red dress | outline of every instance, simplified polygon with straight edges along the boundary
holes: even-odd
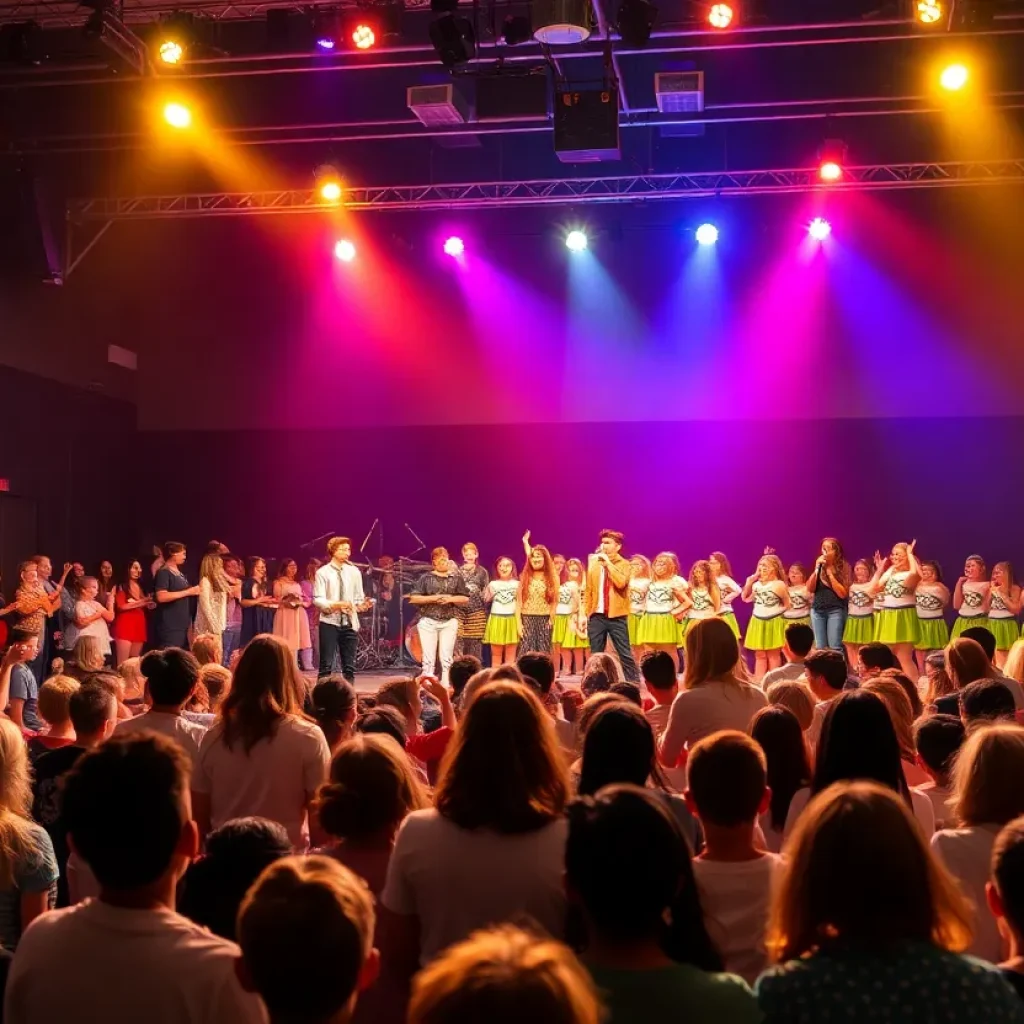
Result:
[[[135,643],[145,643],[147,636],[145,608],[139,607],[125,611],[124,607],[130,598],[124,589],[119,587],[116,592],[115,603],[116,613],[113,625],[112,634],[114,639]]]

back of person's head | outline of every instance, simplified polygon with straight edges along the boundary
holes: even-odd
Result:
[[[612,679],[602,667],[588,665],[581,680],[580,689],[583,696],[587,698],[599,693],[611,691]]]
[[[390,737],[385,735],[359,734],[343,742],[332,759],[328,781],[319,787],[314,806],[322,829],[336,838],[356,843],[391,837],[408,813],[430,806],[425,791],[413,771],[405,751]]]
[[[786,847],[787,856],[780,884],[773,895],[766,942],[773,959],[780,963],[832,945],[872,953],[910,943],[928,944],[951,950],[963,950],[971,940],[970,911],[952,878],[932,853],[906,802],[887,788],[872,782],[836,783],[814,797],[798,821]]]
[[[523,683],[524,679],[523,675],[516,664],[506,663],[490,669],[490,674],[489,681],[503,681]]]
[[[643,787],[652,775],[660,781],[661,775],[656,763],[656,742],[652,727],[640,708],[624,700],[605,703],[590,720],[583,739],[581,771],[577,791],[580,796],[593,795],[605,786],[616,783],[628,783]]]
[[[782,832],[792,799],[798,790],[809,785],[811,777],[810,760],[802,728],[795,714],[785,705],[773,704],[758,711],[751,722],[751,737],[762,749],[766,763],[766,783],[770,791],[769,816],[772,829]]]
[[[836,694],[842,692],[847,682],[847,668],[844,656],[839,652],[832,650],[820,650],[807,657],[804,663],[805,672],[810,677],[815,677]]]
[[[238,911],[246,893],[265,868],[275,861],[290,854],[292,849],[286,829],[281,824],[259,817],[231,819],[206,837],[206,854],[189,866],[179,888],[177,908],[180,913],[224,938],[235,940]]]
[[[812,793],[819,793],[838,781],[869,780],[887,786],[909,799],[896,732],[886,705],[877,695],[863,690],[841,693],[829,706],[825,713],[816,754],[812,786]]]
[[[483,666],[477,657],[470,655],[463,655],[453,660],[449,670],[449,683],[452,689],[454,698],[460,697],[469,681]]]
[[[901,759],[910,761],[914,760],[915,752],[913,736],[913,726],[915,718],[911,705],[902,686],[895,680],[883,674],[867,681],[862,688],[866,692],[873,693],[883,701],[890,715],[900,748]]]
[[[305,685],[298,673],[297,663],[291,648],[281,639],[273,635],[259,634],[247,644],[236,666],[230,691],[220,708],[224,743],[230,749],[238,742],[247,754],[259,740],[271,738],[283,717],[301,714]]]
[[[683,682],[683,689],[690,689],[709,680],[734,679],[737,665],[740,659],[738,642],[728,623],[718,618],[693,621],[686,635],[686,664]]]
[[[1001,720],[1015,720],[1016,706],[1013,695],[1007,686],[997,678],[979,680],[969,684],[960,691],[960,704],[962,715],[969,727],[973,728],[979,724]]]
[[[884,670],[880,675],[881,679],[895,682],[902,688],[910,706],[914,720],[920,717],[924,709],[917,683],[899,669]]]
[[[587,668],[592,667],[605,673],[610,681],[610,685],[624,681],[624,676],[620,664],[613,655],[603,652],[590,655],[586,663]]]
[[[292,1024],[322,1024],[354,1006],[357,995],[375,981],[380,961],[373,944],[375,915],[372,898],[364,881],[333,858],[318,856],[281,858],[267,868],[248,892],[239,912],[237,931],[242,956],[241,971],[244,985],[260,995],[272,1020],[288,1021]]]
[[[394,678],[381,683],[377,690],[376,695],[377,707],[390,706],[396,708],[408,722],[415,716],[414,696],[418,685],[414,678]]]
[[[987,658],[991,661],[995,658],[997,641],[995,635],[988,629],[984,627],[970,627],[962,632],[961,636],[975,641],[981,646]]]
[[[180,706],[184,704],[195,687],[199,677],[199,664],[192,654],[176,648],[151,651],[143,657],[141,664],[142,674],[146,679],[149,695],[154,705],[169,706]]]
[[[141,671],[141,657],[133,657],[120,662],[117,667],[117,672],[123,679],[126,689],[140,694],[144,687],[144,678]]]
[[[965,740],[952,771],[954,813],[963,827],[1003,825],[1024,813],[1024,788],[1020,781],[1024,776],[1024,729],[1011,724],[992,724],[971,732]]]
[[[589,975],[566,945],[507,924],[472,933],[468,938],[448,948],[415,977],[407,1020],[408,1024],[467,1024],[484,1021],[488,1024],[521,1024],[529,1020],[541,1024],[598,1024],[604,1017]]]
[[[814,633],[810,626],[800,623],[787,625],[785,632],[785,643],[794,656],[805,659],[814,646]]]
[[[205,687],[209,700],[211,712],[216,712],[225,698],[230,688],[232,676],[230,670],[221,665],[214,664],[200,666],[198,685]]]
[[[946,664],[948,673],[956,688],[960,689],[977,680],[992,677],[993,673],[990,659],[979,642],[969,637],[961,636],[951,641],[946,650]]]
[[[104,686],[91,684],[80,687],[69,699],[69,715],[79,741],[90,739],[111,731],[117,718],[117,701],[110,689]]]
[[[68,676],[58,675],[49,678],[40,687],[37,698],[37,710],[40,717],[51,726],[62,725],[70,721],[70,698],[80,687],[80,682]]]
[[[83,755],[65,777],[62,813],[72,847],[86,863],[102,888],[121,891],[140,890],[160,880],[170,870],[182,871],[198,849],[197,836],[188,811],[188,792],[191,772],[188,758],[178,745],[162,735],[146,733],[115,736]]]
[[[676,817],[657,793],[632,785],[613,785],[569,805],[569,829],[565,855],[565,879],[570,905],[581,910],[586,932],[622,948],[656,940],[671,959],[711,971],[722,971],[722,961],[707,933],[693,871],[689,846]]]
[[[84,673],[103,670],[105,659],[99,637],[91,636],[79,636],[75,644],[73,655],[74,661],[79,670]]]
[[[547,654],[530,652],[523,655],[517,659],[517,666],[524,677],[531,677],[539,684],[541,695],[546,696],[551,690],[555,677],[555,666],[551,657]]]
[[[766,787],[766,760],[763,750],[752,738],[738,731],[724,730],[701,739],[692,747],[687,761],[688,803],[702,821],[708,824],[726,828],[754,822],[760,812],[765,809]]]
[[[864,668],[870,671],[881,671],[898,667],[899,663],[892,651],[888,646],[879,642],[872,641],[859,648],[858,657]]]
[[[800,725],[801,730],[805,732],[812,725],[816,700],[806,684],[797,681],[781,680],[770,685],[765,692],[767,698],[770,704],[784,707],[793,713]]]
[[[357,699],[355,690],[351,683],[341,676],[334,675],[321,680],[313,688],[311,699],[313,715],[324,733],[329,747],[333,750],[355,718],[356,714]]]
[[[604,708],[611,705],[626,703],[622,697],[609,691],[601,691],[587,698],[579,708],[576,721],[578,746],[581,752],[589,728],[596,715]]]
[[[203,633],[195,636],[192,642],[190,649],[192,655],[200,666],[212,664],[219,664],[222,659],[221,641],[214,635],[209,633]]]
[[[565,764],[551,722],[539,699],[523,685],[499,681],[486,684],[467,707],[442,762],[434,800],[439,814],[464,829],[486,828],[504,834],[531,832],[561,817],[568,797],[568,781]]]
[[[651,690],[663,692],[671,691],[677,688],[678,684],[676,666],[670,654],[664,651],[654,651],[644,656],[640,665],[640,670],[646,684]]]
[[[363,734],[379,734],[389,736],[404,749],[407,738],[405,719],[396,708],[384,705],[370,708],[358,716],[354,724],[354,731]]]
[[[612,693],[618,696],[642,709],[643,701],[641,692],[638,684],[630,682],[620,682],[612,685],[608,692]]]
[[[1018,817],[1005,825],[998,835],[993,847],[991,862],[991,877],[998,899],[998,907],[992,908],[1005,917],[1018,941],[1024,932],[1024,817]],[[989,898],[991,904],[992,898],[990,893]]]
[[[938,714],[923,718],[915,723],[914,732],[915,747],[920,760],[933,774],[944,779],[948,778],[965,738],[965,728],[961,719],[955,716]]]

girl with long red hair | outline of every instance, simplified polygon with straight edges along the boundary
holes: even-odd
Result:
[[[517,596],[517,615],[520,625],[519,654],[533,652],[550,654],[552,649],[553,627],[559,598],[559,579],[550,551],[543,545],[530,546],[530,531],[523,535],[527,556],[520,578]]]

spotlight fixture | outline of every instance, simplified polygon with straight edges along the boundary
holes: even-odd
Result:
[[[185,53],[183,45],[175,39],[165,39],[160,44],[158,50],[158,56],[163,63],[174,66],[181,62]]]
[[[658,9],[650,0],[625,0],[619,8],[616,19],[616,30],[628,47],[641,48],[647,45],[656,20]]]
[[[332,52],[337,48],[340,37],[338,14],[333,10],[319,10],[314,13],[312,21],[313,37],[317,49],[322,52]]]
[[[513,46],[520,45],[531,41],[533,37],[533,30],[531,20],[528,16],[514,16],[510,15],[505,19],[502,30],[502,37],[506,45]]]
[[[336,203],[340,201],[343,192],[341,177],[336,167],[331,164],[324,164],[317,167],[314,172],[314,177],[318,194],[323,201],[329,203]]]
[[[446,239],[443,246],[444,253],[453,257],[459,257],[463,255],[465,251],[465,245],[462,239],[456,236],[453,236]]]
[[[585,232],[581,230],[572,230],[567,235],[565,239],[565,246],[572,252],[580,252],[588,249],[588,238]]]
[[[733,7],[726,3],[715,3],[710,8],[708,12],[708,21],[711,27],[720,30],[728,29],[733,23],[735,19],[735,11]]]
[[[163,109],[163,118],[167,124],[176,129],[184,129],[190,127],[192,123],[192,114],[190,109],[186,106],[177,102],[168,102]]]
[[[939,84],[946,91],[954,92],[962,90],[968,83],[970,76],[966,65],[955,63],[949,65],[942,70],[939,77]]]
[[[943,19],[944,9],[941,0],[913,0],[913,11],[915,20],[922,25],[929,26],[938,24]]]
[[[841,139],[825,139],[819,148],[818,153],[819,166],[818,175],[821,181],[827,183],[833,183],[843,179],[843,168],[846,160],[847,146]]]
[[[319,49],[326,52],[330,52],[334,50],[336,46],[335,40],[328,36],[322,35],[317,37],[316,44]]]
[[[820,217],[815,217],[808,226],[808,232],[811,238],[817,241],[823,241],[829,237],[832,229],[830,223],[826,220]]]
[[[718,227],[710,223],[704,223],[697,228],[695,234],[698,245],[705,246],[713,245],[718,241],[719,235]]]
[[[189,12],[178,12],[162,20],[157,30],[155,51],[161,65],[173,66],[181,64],[191,51],[195,49],[196,39],[196,23],[194,17]]]
[[[466,63],[474,58],[476,50],[473,28],[468,18],[451,14],[445,14],[430,25],[429,32],[431,42],[443,65],[449,69],[461,64]]]
[[[337,242],[334,249],[334,255],[340,261],[348,263],[353,261],[356,255],[356,249],[354,244],[345,238]]]
[[[372,48],[376,42],[376,35],[373,29],[370,25],[363,23],[359,23],[354,29],[351,34],[351,38],[353,43],[357,49],[364,50]]]

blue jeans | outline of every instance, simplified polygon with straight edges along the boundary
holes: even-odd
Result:
[[[842,638],[847,617],[847,608],[836,608],[825,610],[816,610],[812,608],[811,615],[811,623],[814,634],[815,647],[820,650],[832,649],[840,652],[844,650]]]
[[[230,628],[224,630],[221,636],[222,642],[222,663],[224,667],[229,667],[233,652],[239,648],[240,644],[241,626]]]

